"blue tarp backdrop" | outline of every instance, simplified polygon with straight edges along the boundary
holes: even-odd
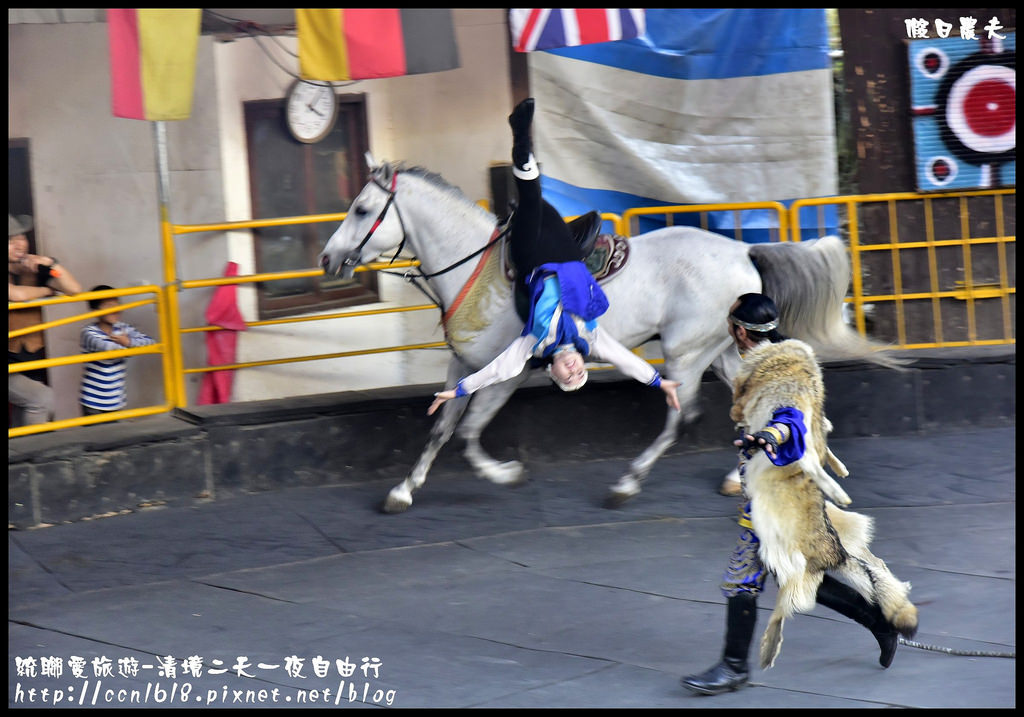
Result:
[[[529,53],[530,83],[537,105],[534,135],[546,198],[564,215],[578,215],[594,209],[620,214],[629,207],[760,201],[790,203],[796,199],[837,194],[833,85],[825,9],[647,9],[646,34],[635,39]],[[742,216],[744,241],[768,241],[767,228],[778,226],[773,212],[751,211]],[[711,228],[732,237],[735,218],[732,212],[712,215]],[[641,232],[663,225],[659,220],[643,221]],[[675,223],[697,223],[696,215],[681,215]]]

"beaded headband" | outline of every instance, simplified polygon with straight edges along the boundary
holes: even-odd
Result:
[[[751,323],[743,321],[731,315],[730,316],[730,321],[736,325],[740,326],[748,330],[760,333],[764,333],[777,328],[778,323],[776,319],[769,322],[760,324]]]

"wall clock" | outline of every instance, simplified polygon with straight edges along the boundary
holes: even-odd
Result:
[[[321,141],[333,129],[338,113],[338,102],[331,83],[310,82],[299,79],[289,88],[286,101],[286,119],[289,131],[296,140],[305,143],[315,143]]]

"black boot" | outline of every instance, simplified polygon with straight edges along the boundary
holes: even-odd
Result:
[[[513,133],[513,140],[512,157],[515,168],[525,170],[530,161],[532,148],[530,133],[534,111],[534,98],[528,98],[517,104],[509,118],[509,122]]]
[[[847,617],[868,628],[877,640],[880,649],[879,664],[884,668],[888,668],[892,662],[898,645],[899,631],[888,622],[879,606],[871,604],[855,590],[826,574],[817,592],[817,602]]]
[[[681,679],[681,684],[686,688],[699,694],[714,695],[738,689],[747,683],[749,677],[748,664],[748,655],[756,621],[756,594],[744,592],[728,599],[725,646],[722,661],[701,674],[686,676]]]

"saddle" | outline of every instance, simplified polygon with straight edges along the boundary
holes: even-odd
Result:
[[[567,223],[570,233],[579,246],[584,257],[588,256],[593,250],[601,228],[602,220],[600,213],[595,210],[582,215]]]
[[[604,284],[618,273],[626,265],[629,255],[629,244],[627,238],[616,234],[598,233],[590,241],[589,247],[585,252],[583,262],[594,277],[599,283]],[[501,254],[502,268],[502,274],[510,283],[514,281],[515,273],[510,248],[506,243]]]
[[[501,291],[500,284],[504,280],[507,287],[514,283],[514,268],[508,241],[503,241],[486,252],[481,258],[473,275],[455,300],[442,317],[447,340],[451,346],[470,339],[488,320],[485,309],[489,305],[491,293],[495,290]],[[627,263],[629,252],[628,240],[620,235],[593,233],[600,228],[599,214],[592,212],[569,223],[574,235],[585,250],[584,264],[599,283],[605,283],[618,273]],[[523,323],[529,318],[529,297],[522,283],[518,283],[514,296],[515,308]]]
[[[567,223],[573,237],[581,249],[584,264],[600,285],[604,284],[619,272],[628,260],[629,250],[628,240],[624,237],[614,234],[600,233],[602,219],[598,211],[592,211]],[[518,315],[525,323],[529,313],[529,298],[522,283],[515,283],[515,304]],[[503,275],[510,283],[514,283],[515,274],[510,247],[506,241],[501,255]]]

